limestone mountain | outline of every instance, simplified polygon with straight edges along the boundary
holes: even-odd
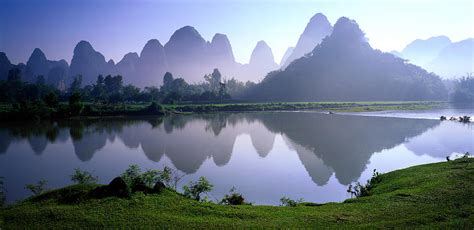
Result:
[[[106,62],[105,57],[101,53],[96,51],[89,42],[85,41],[80,41],[74,49],[74,52],[70,67],[70,75],[73,77],[80,75],[82,76],[82,84],[87,85],[95,83],[98,75],[103,75],[112,74],[116,72],[114,68],[114,63],[110,62]]]
[[[283,56],[280,62],[280,66],[283,66],[286,62],[290,56],[293,52],[294,51],[294,47],[288,47]]]
[[[31,82],[35,82],[38,76],[43,76],[48,84],[58,86],[61,84],[65,84],[68,79],[68,75],[69,67],[68,63],[64,60],[56,61],[48,60],[42,49],[36,48],[32,53],[27,62],[26,67],[22,74],[23,74],[23,80]]]
[[[438,76],[429,73],[419,67],[405,62],[404,60],[387,53],[372,49],[364,34],[355,21],[342,17],[335,24],[331,35],[326,38],[314,49],[312,53],[293,62],[284,70],[272,72],[266,76],[264,80],[249,92],[248,98],[271,101],[329,101],[394,100],[439,100],[446,99],[447,95],[446,89]]]
[[[168,64],[167,59],[163,45],[156,39],[150,39],[145,45],[140,54],[138,66],[138,74],[129,81],[141,87],[154,85],[155,86],[160,85],[162,81],[162,77],[168,68]]]
[[[250,59],[249,64],[243,66],[242,69],[243,72],[238,80],[249,81],[257,81],[263,78],[266,74],[279,68],[278,64],[275,62],[272,50],[265,41],[262,40],[257,43],[251,55]]]
[[[48,73],[50,68],[51,68],[50,63],[47,59],[44,53],[38,48],[36,48],[31,55],[26,64],[27,66],[26,80],[32,82],[34,82],[34,78],[40,75],[46,77]]]
[[[8,72],[13,66],[9,60],[7,56],[4,52],[0,52],[0,80],[6,80],[8,75]]]
[[[129,52],[116,64],[117,72],[125,76],[129,76],[130,77],[123,80],[129,81],[132,80],[135,74],[139,69],[139,59],[140,59],[137,53],[135,52]]]
[[[125,83],[135,85],[139,87],[154,86],[160,85],[162,81],[162,77],[168,68],[168,64],[163,45],[156,39],[151,39],[146,43],[139,56],[137,53],[132,52],[126,54],[116,66],[118,73],[124,76]]]
[[[206,66],[206,62],[205,58],[207,52],[208,44],[194,27],[186,26],[174,32],[170,39],[165,45],[164,47],[169,65],[170,71],[175,75],[183,78],[192,82],[196,82],[200,80],[204,74],[212,70],[204,70],[203,66]]]
[[[208,66],[212,68],[219,68],[219,70],[227,75],[235,75],[236,73],[237,64],[235,60],[231,44],[228,38],[225,34],[216,33],[209,44],[208,53],[209,58],[208,62]]]
[[[409,60],[413,64],[426,68],[427,64],[437,57],[440,51],[446,47],[451,44],[451,40],[446,36],[438,36],[432,37],[424,40],[422,39],[417,39],[406,46],[401,53],[404,58]]]
[[[474,72],[474,38],[470,38],[461,41],[452,43],[447,46],[440,51],[436,58],[434,58],[431,62],[427,64],[427,69],[434,72],[439,75],[445,78],[461,77]]]
[[[321,44],[322,39],[331,34],[332,30],[332,26],[325,15],[321,13],[317,13],[311,18],[302,34],[301,34],[299,39],[293,51],[282,66],[282,68],[286,68],[291,62],[299,58],[304,56],[305,54],[310,53],[320,42]]]

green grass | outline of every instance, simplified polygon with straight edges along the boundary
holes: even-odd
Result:
[[[360,228],[425,228],[474,229],[474,159],[460,159],[455,161],[417,166],[388,173],[381,176],[381,182],[374,187],[370,196],[345,200],[343,203],[329,203],[322,205],[300,205],[296,207],[252,206],[226,206],[209,203],[202,203],[188,199],[170,190],[154,195],[134,194],[131,199],[108,198],[102,199],[78,199],[71,203],[64,203],[63,200],[72,194],[77,197],[82,197],[92,187],[74,186],[52,191],[4,209],[0,211],[0,229],[33,228],[49,229],[56,228],[214,228]]]
[[[422,102],[420,101],[416,102],[411,101],[399,102],[393,101],[395,102],[286,102],[264,103],[236,103],[214,104],[189,104],[165,105],[169,110],[181,112],[213,112],[230,111],[234,112],[243,111],[287,111],[310,110],[328,111],[347,112],[362,112],[373,111],[396,110],[421,110],[434,108],[443,106],[444,102]]]

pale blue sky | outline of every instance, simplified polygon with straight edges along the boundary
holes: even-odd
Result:
[[[399,50],[414,39],[420,38],[424,39],[435,35],[448,35],[454,42],[474,36],[474,5],[472,0],[350,0],[318,1],[302,0],[298,1],[282,0],[277,1],[261,0],[176,0],[162,1],[100,0],[96,1],[60,0],[0,0],[0,51],[6,52],[12,63],[25,62],[35,47],[41,48],[50,60],[65,58],[69,63],[75,44],[81,40],[87,40],[108,59],[112,58],[117,62],[128,52],[140,52],[148,39],[156,38],[164,45],[175,30],[186,25],[194,26],[206,40],[211,40],[215,33],[227,34],[233,47],[235,57],[239,62],[246,63],[256,43],[260,40],[265,40],[273,50],[277,63],[287,48],[295,45],[307,22],[316,12],[321,12],[327,16],[333,25],[340,16],[346,16],[356,20],[365,32],[372,46],[384,51]]]

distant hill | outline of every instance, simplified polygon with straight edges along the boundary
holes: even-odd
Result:
[[[285,64],[289,57],[292,53],[293,52],[295,47],[288,47],[283,56],[282,57],[281,61],[280,62],[280,66],[283,66]]]
[[[441,100],[447,98],[446,89],[438,76],[429,73],[417,66],[407,63],[403,60],[391,54],[372,49],[360,28],[355,21],[342,17],[335,24],[331,35],[327,37],[308,55],[292,62],[285,70],[275,71],[267,75],[263,81],[247,93],[248,99],[275,101],[326,101],[381,100]]]
[[[45,81],[46,79],[46,83],[57,86],[64,85],[68,78],[69,67],[68,63],[64,60],[54,61],[48,60],[46,56],[41,49],[35,48],[32,53],[28,60],[26,65],[22,63],[15,65],[10,62],[6,54],[0,51],[0,80],[4,80],[7,79],[8,71],[13,68],[17,68],[21,70],[22,76],[22,81],[32,82],[36,82],[38,76],[42,75]]]
[[[311,18],[302,34],[301,34],[297,43],[294,49],[289,56],[282,65],[282,68],[286,68],[291,62],[299,58],[304,56],[306,54],[311,52],[322,40],[322,39],[331,34],[332,30],[332,26],[325,15],[321,13],[317,13]]]
[[[427,64],[433,60],[439,53],[442,49],[451,44],[451,40],[446,36],[435,36],[437,37],[432,37],[425,40],[419,39],[415,40],[406,46],[401,53],[404,58],[409,60],[413,64],[418,65],[425,68]]]
[[[73,57],[71,61],[70,70],[70,75],[74,77],[75,76],[82,75],[82,81],[83,85],[87,85],[95,83],[98,75],[103,74],[112,74],[116,73],[115,66],[114,62],[107,62],[104,57],[101,53],[96,51],[89,42],[85,41],[81,41],[75,46]]]
[[[464,76],[468,73],[474,72],[474,51],[473,38],[469,38],[458,42],[452,42],[447,36],[436,36],[424,40],[422,39],[418,39],[408,44],[401,52],[395,51],[391,51],[392,54],[407,60],[411,63],[419,66],[425,69],[429,72],[433,72],[444,79],[452,79]]]
[[[112,60],[108,60],[87,41],[81,41],[75,46],[70,67],[65,60],[53,61],[47,59],[45,54],[38,48],[34,50],[26,65],[22,64],[16,65],[11,64],[5,53],[0,53],[0,79],[6,79],[9,70],[15,66],[22,71],[23,80],[34,82],[37,76],[42,75],[48,79],[48,83],[57,85],[59,80],[69,84],[73,78],[81,74],[83,85],[95,84],[98,75],[121,74],[126,84],[132,84],[140,87],[161,85],[164,73],[169,72],[192,83],[203,81],[203,76],[212,72],[213,68],[218,68],[225,78],[234,78],[241,81],[250,81],[257,82],[263,79],[268,72],[278,69],[279,65],[275,63],[271,48],[263,41],[258,42],[254,50],[249,64],[242,64],[235,61],[231,43],[225,34],[216,33],[210,42],[206,41],[194,27],[186,26],[175,31],[168,42],[163,45],[156,39],[152,39],[147,42],[139,55],[133,52],[127,53],[117,64]]]
[[[441,50],[437,56],[431,62],[427,64],[427,69],[434,72],[439,75],[448,78],[467,76],[467,73],[474,73],[474,38],[471,38],[457,42],[452,43]]]

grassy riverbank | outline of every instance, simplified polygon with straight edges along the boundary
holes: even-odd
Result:
[[[0,211],[0,229],[27,228],[145,228],[227,228],[258,227],[288,228],[295,227],[318,228],[336,227],[343,228],[393,228],[437,228],[470,229],[474,228],[474,159],[460,159],[453,161],[417,166],[384,174],[368,196],[359,198],[349,199],[342,203],[331,203],[320,205],[310,204],[302,204],[296,207],[252,206],[229,206],[198,202],[184,197],[170,190],[166,190],[160,194],[150,195],[135,193],[131,199],[110,198],[85,200],[78,203],[61,203],[65,195],[86,193],[95,186],[73,186],[49,192],[4,209]]]

